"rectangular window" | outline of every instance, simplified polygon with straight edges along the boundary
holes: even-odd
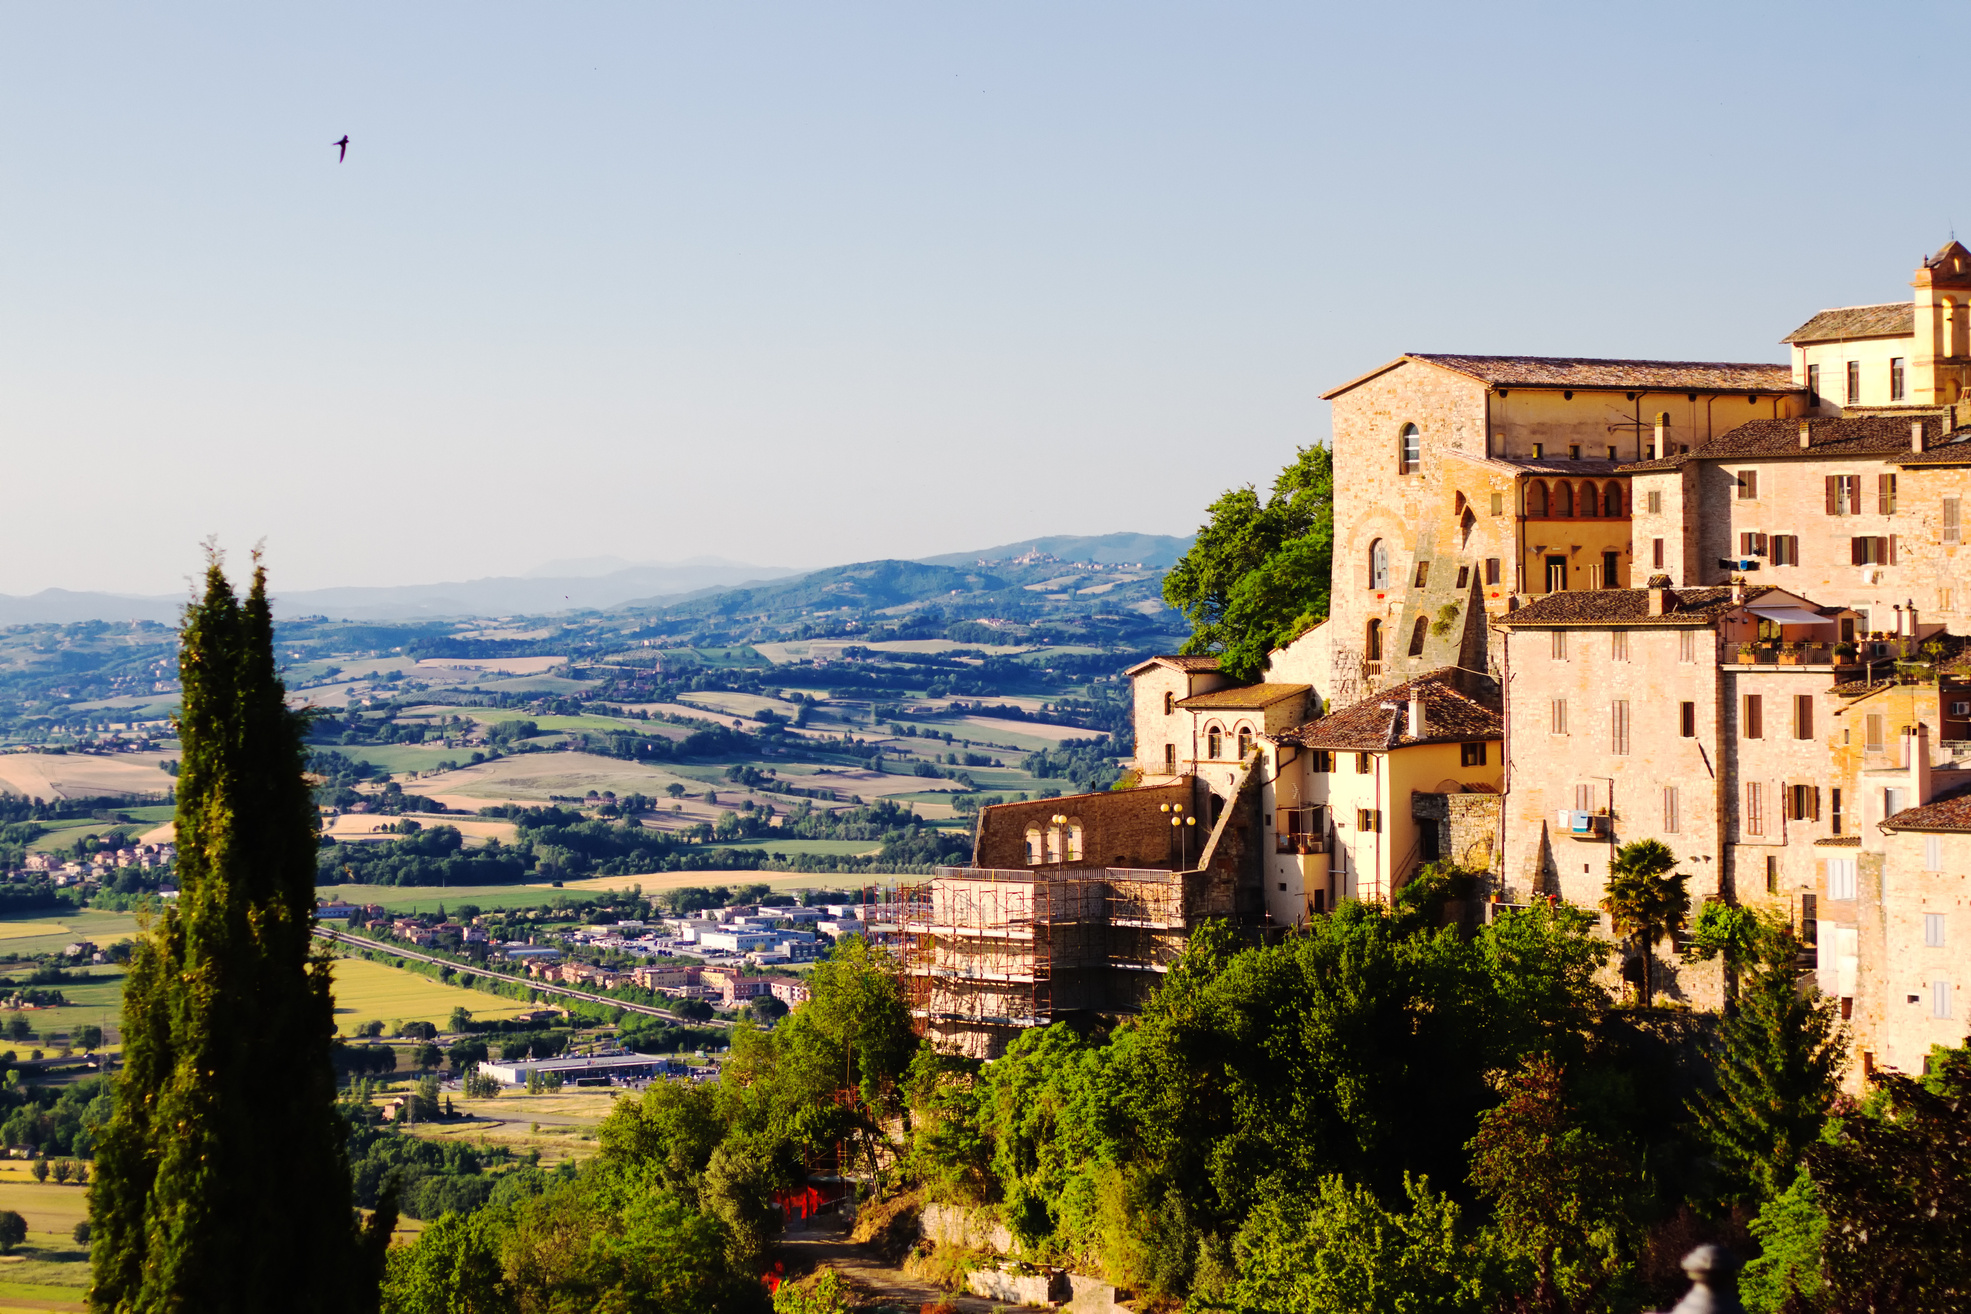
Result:
[[[1581,459],[1581,447],[1578,445],[1570,445],[1568,459],[1577,461]]]
[[[1818,814],[1818,788],[1810,785],[1796,784],[1787,787],[1784,796],[1788,819],[1799,821],[1816,821]]]
[[[1799,538],[1794,535],[1773,535],[1770,539],[1770,559],[1773,565],[1799,565]]]
[[[1946,612],[1954,611],[1954,589],[1949,586],[1940,586],[1938,590],[1938,610]]]
[[[1860,514],[1860,475],[1830,475],[1825,477],[1826,514],[1843,516]]]
[[[1461,765],[1467,767],[1487,765],[1487,743],[1481,742],[1464,743],[1460,745]]]
[[[1741,500],[1757,499],[1758,493],[1758,472],[1754,470],[1737,471],[1736,479],[1737,498]]]
[[[1380,810],[1358,809],[1357,818],[1357,830],[1372,833],[1381,832],[1381,814]]]
[[[1459,566],[1455,587],[1459,590],[1463,590],[1468,586],[1470,578],[1470,568],[1468,564]]]
[[[1565,699],[1556,699],[1551,701],[1550,710],[1550,733],[1554,735],[1567,735],[1567,704]]]
[[[1177,744],[1168,742],[1165,746],[1165,774],[1177,774]]]
[[[1939,872],[1943,870],[1941,838],[1938,834],[1924,835],[1924,870],[1928,872]]]
[[[1880,714],[1871,713],[1865,716],[1864,722],[1865,732],[1864,748],[1867,753],[1880,753],[1884,751],[1884,717]]]
[[[1427,586],[1429,567],[1429,561],[1419,561],[1416,565],[1414,587],[1423,588]]]
[[[1847,405],[1858,405],[1861,397],[1861,366],[1860,361],[1846,361],[1845,395]]]
[[[1696,737],[1697,731],[1696,702],[1692,701],[1684,701],[1679,704],[1679,731],[1681,737],[1690,738]]]
[[[1663,830],[1667,833],[1676,833],[1679,829],[1678,790],[1673,786],[1666,786],[1663,790]]]
[[[1498,585],[1501,581],[1501,559],[1496,557],[1486,558],[1485,565],[1485,581],[1487,585]]]
[[[1951,982],[1942,978],[1931,981],[1931,993],[1932,1017],[1938,1019],[1948,1019],[1952,1017],[1951,1000]]]
[[[1794,725],[1794,738],[1805,741],[1814,737],[1814,695],[1796,695],[1793,699]]]
[[[1646,495],[1646,509],[1651,514],[1662,514],[1662,492],[1658,490],[1650,490]]]
[[[1834,858],[1828,860],[1827,867],[1828,888],[1827,893],[1830,900],[1841,901],[1853,901],[1857,894],[1858,860],[1854,858]]]
[[[1563,661],[1567,659],[1567,632],[1562,630],[1555,630],[1550,632],[1550,655],[1553,660]]]
[[[1758,836],[1764,834],[1763,785],[1759,782],[1748,782],[1745,786],[1745,799],[1744,828],[1746,834]]]
[[[1811,363],[1807,368],[1808,407],[1817,408],[1820,403],[1820,365]]]
[[[1843,821],[1842,790],[1838,788],[1830,788],[1830,832],[1834,835],[1839,835],[1843,833]]]
[[[1942,498],[1942,538],[1944,542],[1953,543],[1961,541],[1960,516],[1960,499],[1956,497]]]
[[[1490,496],[1490,515],[1499,516],[1503,514],[1504,504],[1504,493],[1495,491]]]
[[[1804,893],[1801,898],[1800,937],[1803,944],[1811,946],[1817,944],[1818,929],[1817,906],[1817,896]]]
[[[1779,879],[1778,860],[1776,855],[1767,855],[1764,863],[1766,892],[1770,895],[1777,894],[1779,886]]]
[[[1357,752],[1356,757],[1356,771],[1358,775],[1368,775],[1373,774],[1373,754],[1368,752]]]
[[[1600,573],[1601,577],[1600,588],[1620,588],[1620,554],[1612,551],[1603,552]]]
[[[1895,564],[1896,536],[1856,536],[1851,539],[1851,564],[1858,565],[1883,564]]]
[[[1610,742],[1610,750],[1613,755],[1628,755],[1630,751],[1630,704],[1627,699],[1611,701]]]
[[[1946,915],[1941,913],[1925,913],[1924,918],[1924,942],[1926,947],[1946,948]]]
[[[1594,800],[1593,785],[1584,784],[1577,784],[1574,788],[1575,797],[1574,810],[1585,812],[1594,810]]]
[[[1697,635],[1695,631],[1685,630],[1679,633],[1679,655],[1678,660],[1683,663],[1693,663],[1697,661]]]
[[[1766,555],[1768,544],[1768,535],[1755,531],[1745,531],[1740,534],[1740,556],[1753,557]]]
[[[1894,473],[1878,474],[1878,515],[1894,515],[1896,505],[1897,477]]]
[[[1665,564],[1665,539],[1655,537],[1652,541],[1652,568],[1661,570]]]
[[[1544,455],[1544,444],[1540,442],[1531,443],[1533,459],[1543,459]]]
[[[1742,696],[1742,708],[1741,729],[1742,737],[1748,739],[1758,739],[1763,737],[1763,696],[1756,694],[1747,694]]]
[[[1890,400],[1895,403],[1906,399],[1906,357],[1893,357],[1889,361],[1890,383]]]
[[[1313,750],[1310,769],[1315,773],[1320,774],[1328,774],[1333,772],[1333,753],[1328,750]]]
[[[1616,630],[1611,633],[1611,660],[1627,662],[1630,656],[1629,633],[1625,630]]]

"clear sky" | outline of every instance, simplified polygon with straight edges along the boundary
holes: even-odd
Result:
[[[199,5],[0,4],[0,589],[178,590],[209,533],[239,550],[264,537],[280,587],[405,583],[520,572],[554,557],[676,559],[702,553],[789,567],[962,550],[1044,533],[1188,532],[1223,487],[1265,479],[1328,426],[1319,392],[1405,349],[1783,361],[1777,339],[1820,307],[1902,298],[1917,258],[1971,219],[1971,173],[1964,169],[1959,7],[1796,4],[843,3]]]

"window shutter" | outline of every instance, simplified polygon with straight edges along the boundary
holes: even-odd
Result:
[[[1829,475],[1825,479],[1826,515],[1839,515],[1839,476]]]
[[[1894,476],[1887,474],[1878,474],[1878,514],[1885,515],[1892,514],[1894,503]]]
[[[1820,818],[1820,787],[1815,786],[1810,789],[1808,797],[1810,809],[1810,819],[1817,822]]]
[[[1861,537],[1853,537],[1851,541],[1851,564],[1858,565],[1866,564],[1867,552],[1866,540]]]
[[[1892,535],[1883,540],[1886,549],[1885,562],[1891,565],[1896,564],[1896,536]]]

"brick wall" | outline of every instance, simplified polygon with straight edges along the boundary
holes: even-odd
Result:
[[[1047,830],[1054,815],[1065,815],[1083,827],[1083,858],[1075,865],[1174,868],[1179,848],[1173,840],[1169,814],[1161,810],[1164,805],[1181,804],[1188,810],[1205,805],[1202,793],[1190,780],[1177,784],[993,805],[981,810],[973,864],[985,868],[1028,868],[1026,830],[1031,825]],[[1191,855],[1201,852],[1201,839],[1191,839]],[[1206,823],[1202,815],[1193,835]]]

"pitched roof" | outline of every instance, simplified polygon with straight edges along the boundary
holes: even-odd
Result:
[[[1824,837],[1812,841],[1815,847],[1859,847],[1861,842],[1860,836],[1856,835]]]
[[[1533,627],[1582,624],[1691,626],[1708,625],[1733,605],[1731,587],[1666,589],[1664,616],[1648,615],[1650,589],[1565,590],[1548,593],[1497,619],[1497,624],[1507,627]],[[1747,592],[1748,601],[1772,589]]]
[[[1890,687],[1896,681],[1884,681],[1852,680],[1833,685],[1827,691],[1836,696],[1846,698],[1858,698],[1874,691]]]
[[[1790,366],[1776,364],[1421,353],[1406,353],[1408,358],[1430,362],[1497,386],[1580,388],[1657,388],[1736,392],[1796,392],[1804,390],[1794,382]]]
[[[1880,825],[1887,830],[1947,831],[1971,831],[1971,785],[1959,785],[1941,793],[1928,804],[1903,810],[1884,820]]]
[[[1505,457],[1496,459],[1498,464],[1514,468],[1524,473],[1550,475],[1572,475],[1602,477],[1615,473],[1621,466],[1621,462],[1600,458],[1565,459],[1556,457],[1529,458]]]
[[[1830,309],[1821,311],[1800,327],[1780,340],[1784,343],[1799,344],[1873,337],[1910,336],[1914,335],[1914,307],[1911,301]]]
[[[1254,709],[1266,707],[1291,697],[1305,695],[1312,687],[1306,684],[1280,684],[1263,683],[1212,691],[1178,700],[1176,706],[1189,710],[1234,709]]]
[[[1495,387],[1525,387],[1603,389],[1649,389],[1759,393],[1796,393],[1804,390],[1792,378],[1790,366],[1769,364],[1423,353],[1408,353],[1320,394],[1328,401],[1411,360],[1445,368]]]
[[[1277,744],[1343,751],[1384,751],[1413,745],[1503,738],[1503,722],[1496,700],[1480,701],[1456,689],[1454,668],[1443,668],[1391,688],[1318,719],[1268,738]],[[1412,697],[1422,700],[1426,734],[1418,738],[1407,735],[1407,703]]]
[[[1807,418],[1769,418],[1750,421],[1678,455],[1630,463],[1618,468],[1625,473],[1676,468],[1689,461],[1725,459],[1793,457],[1815,459],[1896,455],[1917,459],[1931,458],[1942,462],[1959,453],[1971,457],[1971,429],[1945,433],[1942,416],[1905,414]],[[1924,426],[1926,453],[1911,451],[1912,422],[1919,420]],[[1801,426],[1808,427],[1809,445],[1800,446]]]
[[[1169,654],[1154,656],[1126,670],[1125,674],[1132,677],[1154,666],[1161,665],[1168,668],[1190,673],[1217,672],[1219,658],[1214,655],[1185,655]]]

